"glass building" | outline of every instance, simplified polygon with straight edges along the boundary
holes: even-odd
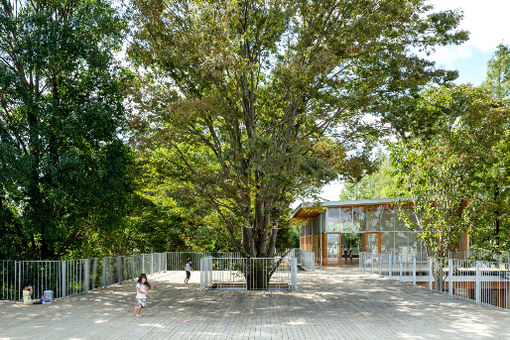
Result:
[[[372,200],[342,201],[324,202],[318,205],[302,205],[297,208],[292,216],[293,223],[301,223],[301,238],[300,249],[315,252],[316,263],[322,265],[340,265],[349,259],[349,254],[353,254],[351,262],[356,262],[360,252],[380,253],[384,252],[397,254],[422,256],[426,253],[422,241],[418,239],[415,232],[406,228],[399,216],[403,209],[396,206],[393,199],[374,199]],[[409,209],[404,209],[403,212],[411,216]]]

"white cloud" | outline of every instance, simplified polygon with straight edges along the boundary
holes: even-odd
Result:
[[[485,53],[495,48],[499,43],[503,42],[507,44],[510,42],[510,31],[508,27],[508,13],[510,13],[510,1],[506,0],[487,0],[483,1],[477,0],[429,0],[430,4],[434,5],[436,10],[460,9],[464,12],[464,17],[460,24],[459,28],[470,31],[470,37],[469,41],[465,43],[465,46],[478,48]]]
[[[437,62],[439,67],[443,67],[449,69],[455,69],[457,65],[457,61],[460,59],[466,59],[471,57],[473,53],[472,47],[465,45],[455,46],[439,47],[431,54],[429,58]]]

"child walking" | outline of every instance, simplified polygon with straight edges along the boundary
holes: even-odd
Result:
[[[185,266],[186,277],[184,281],[187,285],[188,283],[191,275],[192,267],[192,259],[190,258],[188,258],[186,263]]]
[[[136,286],[137,290],[137,293],[136,298],[138,302],[138,306],[136,307],[135,308],[136,316],[140,317],[141,315],[140,313],[142,308],[146,308],[147,304],[147,295],[149,295],[152,299],[152,296],[149,289],[150,285],[147,279],[147,277],[145,273],[141,273],[139,276],[138,281]]]

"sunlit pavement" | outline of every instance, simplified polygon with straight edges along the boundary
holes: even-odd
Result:
[[[147,309],[143,310],[141,319],[135,316],[135,281],[105,289],[96,290],[87,295],[66,298],[49,305],[24,306],[20,303],[0,302],[0,338],[15,339],[132,339],[136,338],[157,339],[378,339],[404,338],[427,339],[506,338],[510,333],[510,312],[488,307],[430,292],[426,289],[358,272],[354,267],[320,269],[313,272],[299,272],[298,292],[199,291],[199,272],[193,272],[189,286],[183,283],[185,272],[170,272],[149,278],[151,285],[157,285]]]

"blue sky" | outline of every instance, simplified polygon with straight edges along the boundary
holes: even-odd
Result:
[[[510,0],[428,0],[437,10],[460,9],[463,13],[464,17],[460,24],[459,28],[470,31],[470,40],[459,46],[452,46],[439,48],[430,58],[436,62],[438,66],[459,70],[459,77],[456,83],[471,83],[474,85],[480,85],[485,78],[487,67],[487,62],[491,59],[496,47],[499,43],[510,44],[510,26],[508,23],[508,15],[510,12]]]
[[[491,58],[498,43],[510,44],[510,25],[508,18],[510,11],[510,0],[429,0],[428,2],[435,7],[435,11],[440,11],[452,9],[460,9],[464,16],[459,28],[470,31],[470,40],[459,46],[451,46],[438,48],[429,58],[436,62],[437,67],[460,71],[456,83],[470,83],[476,86],[481,85],[485,78],[487,69],[487,63]],[[325,201],[333,201],[338,200],[343,186],[341,182],[337,181],[322,187],[321,198]],[[298,202],[292,205],[297,206]]]

